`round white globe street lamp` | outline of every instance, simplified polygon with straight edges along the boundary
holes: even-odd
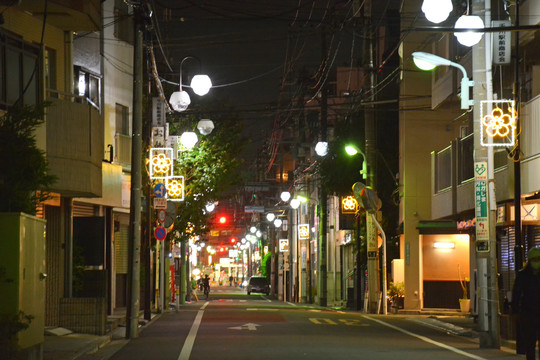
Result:
[[[180,140],[180,142],[183,147],[189,150],[193,148],[196,144],[198,142],[198,138],[195,132],[185,132],[181,135]]]
[[[188,59],[193,59],[198,60],[196,57],[188,56],[183,58],[180,64],[180,74],[179,91],[173,92],[170,97],[169,102],[174,111],[180,112],[185,111],[191,103],[190,97],[188,93],[182,90],[182,67],[184,62]],[[192,79],[190,86],[196,95],[202,95],[200,96],[207,94],[212,86],[212,83],[208,75],[200,74],[196,74]]]
[[[290,192],[286,191],[285,191],[281,193],[280,198],[283,202],[288,202],[291,197],[291,196]]]
[[[268,213],[266,216],[267,220],[270,222],[274,221],[275,217],[275,214],[273,213]]]
[[[250,231],[252,234],[256,232],[257,230],[258,229],[254,226],[251,226],[250,229]]]
[[[439,23],[447,19],[450,13],[453,9],[452,0],[424,0],[421,9],[425,15],[427,20],[433,23]]]
[[[276,228],[280,228],[282,224],[282,220],[278,218],[274,220],[274,225]]]
[[[194,92],[196,94],[200,96],[206,95],[209,91],[212,86],[212,83],[208,75],[200,74],[198,74],[193,77],[190,85]]]
[[[198,122],[197,127],[197,128],[202,135],[208,135],[212,132],[214,128],[214,124],[212,120],[208,119],[202,119]]]
[[[291,208],[296,209],[300,206],[300,200],[299,200],[295,198],[291,200],[290,203]]]
[[[327,155],[328,153],[328,143],[326,142],[318,142],[315,147],[315,151],[319,157],[320,156],[323,157]]]
[[[454,28],[457,29],[484,29],[484,25],[483,21],[479,16],[473,15],[462,15],[456,22]],[[458,42],[465,46],[471,47],[477,44],[481,39],[484,33],[480,32],[467,31],[465,32],[456,32],[453,34],[457,37]]]

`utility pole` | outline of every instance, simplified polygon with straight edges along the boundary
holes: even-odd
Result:
[[[128,251],[129,249],[128,272],[129,276],[128,287],[128,304],[126,318],[126,338],[129,339],[138,337],[138,324],[140,288],[140,250],[141,240],[140,236],[141,210],[141,184],[142,130],[142,96],[143,88],[142,84],[143,26],[143,10],[139,7],[134,7],[134,38],[133,71],[133,110],[132,149],[131,153],[132,157],[130,207],[129,242]]]
[[[473,47],[473,54],[474,106],[473,110],[474,120],[474,162],[475,184],[475,213],[477,221],[476,228],[476,257],[477,263],[479,316],[478,320],[480,331],[480,348],[500,348],[500,331],[497,280],[496,235],[496,203],[494,185],[493,148],[489,150],[481,144],[481,100],[488,100],[492,98],[491,59],[491,34],[485,33],[483,39]],[[491,9],[490,0],[473,0],[473,14],[485,15],[486,26],[490,26],[491,18],[490,13]],[[487,179],[483,178],[482,170],[487,170]],[[487,234],[482,230],[488,229]],[[463,92],[469,89],[462,89]]]
[[[327,211],[327,192],[321,182],[320,187],[320,212],[319,216],[320,228],[318,250],[318,265],[319,269],[318,280],[318,287],[319,305],[326,307],[327,305],[327,224],[328,220]],[[327,142],[327,89],[326,82],[324,82],[321,88],[321,108],[320,117],[321,127],[320,134],[322,142]],[[323,28],[321,43],[322,41],[321,48],[323,61],[327,58],[326,39],[326,33]]]
[[[521,213],[521,181],[520,158],[520,131],[518,131],[516,135],[516,144],[513,150],[514,189],[514,219],[515,223],[514,232],[515,239],[514,256],[515,272],[519,271],[523,266],[523,253]],[[520,110],[520,87],[519,64],[520,63],[519,44],[520,39],[519,35],[519,31],[515,31],[515,42],[514,49],[515,53],[514,58],[515,63],[514,72],[515,81],[514,79],[513,95],[515,103],[515,109]],[[519,18],[520,0],[516,1],[515,27],[519,29]],[[520,117],[516,116],[516,128],[520,130]]]
[[[370,313],[377,313],[378,309],[378,303],[380,299],[379,278],[379,265],[377,235],[377,229],[371,217],[372,216],[366,215],[367,266],[368,274],[368,294],[369,298],[368,309],[365,309]],[[375,189],[376,181],[376,138],[374,105],[370,105],[366,107],[364,119],[365,123],[365,152],[368,171],[367,185]],[[375,98],[374,93],[375,78],[374,65],[373,32],[371,24],[372,0],[366,0],[364,7],[364,32],[365,54],[368,54],[368,59],[365,60],[365,70],[369,77],[369,102],[372,104]],[[387,299],[381,299],[383,302]]]

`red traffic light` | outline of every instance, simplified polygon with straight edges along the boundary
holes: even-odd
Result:
[[[219,219],[219,223],[222,224],[226,224],[227,222],[227,217],[225,216],[220,216]]]
[[[236,241],[236,237],[235,239],[234,237],[230,239],[231,244],[235,244],[237,240]]]

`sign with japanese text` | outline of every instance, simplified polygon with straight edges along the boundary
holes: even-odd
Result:
[[[511,31],[506,31],[504,32],[493,32],[493,63],[497,65],[506,64],[511,64],[511,52],[512,48],[511,39]],[[492,27],[509,27],[512,25],[510,20],[493,20],[492,23]]]

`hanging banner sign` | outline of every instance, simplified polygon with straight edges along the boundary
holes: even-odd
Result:
[[[492,36],[493,46],[493,63],[497,65],[507,64],[511,63],[511,31],[506,31],[504,32],[494,32]],[[492,23],[492,27],[509,27],[512,25],[510,20],[493,20]]]

